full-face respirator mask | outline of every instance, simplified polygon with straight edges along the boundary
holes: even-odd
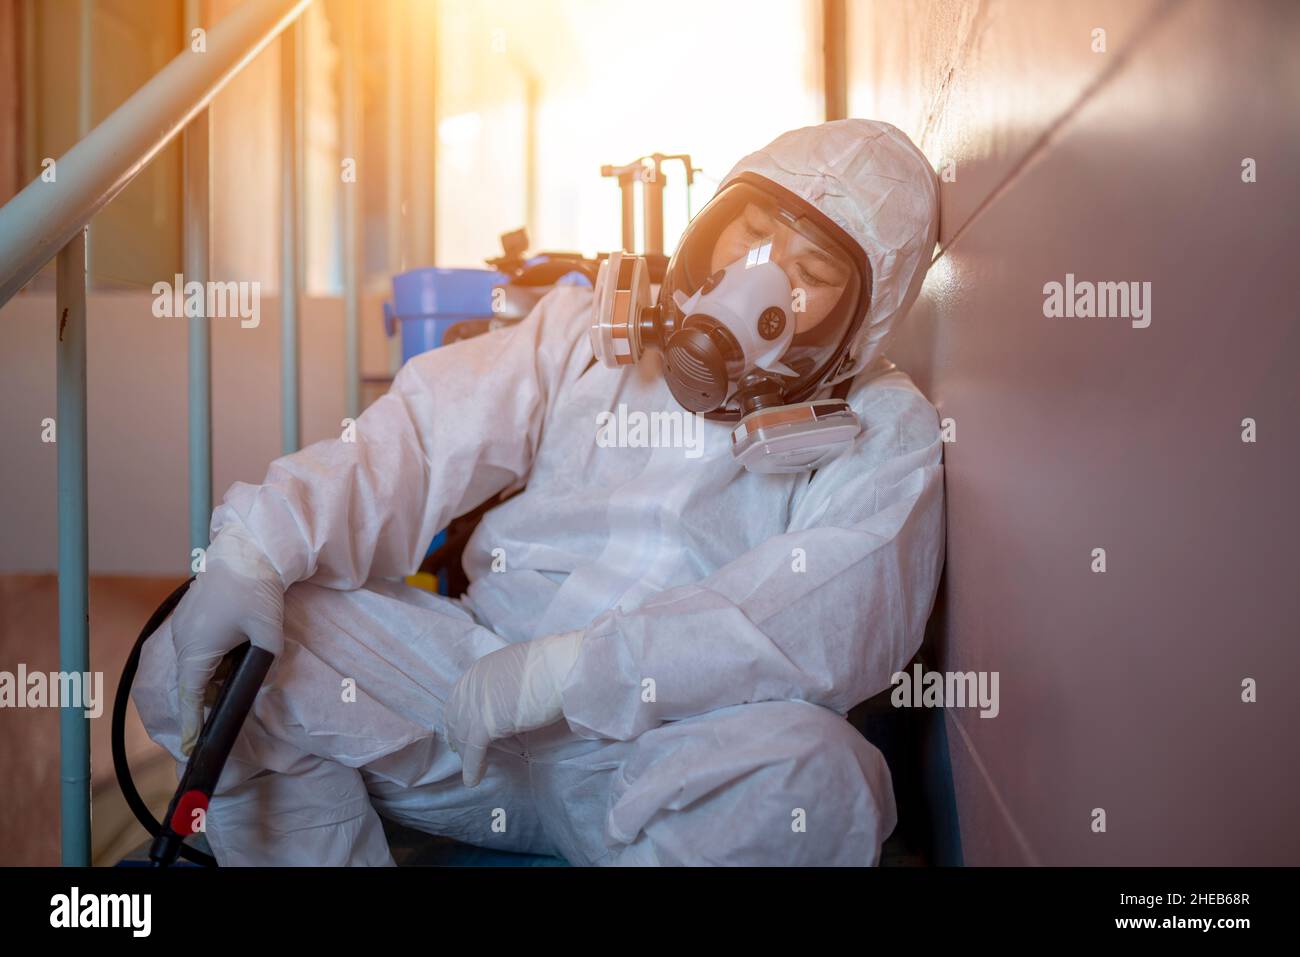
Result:
[[[748,470],[763,473],[803,472],[819,467],[850,447],[861,429],[857,416],[842,397],[813,398],[848,360],[848,347],[865,317],[870,300],[871,274],[865,253],[851,237],[812,205],[761,176],[745,172],[729,181],[691,223],[669,263],[653,306],[647,261],[625,253],[613,253],[601,264],[595,288],[591,340],[596,359],[611,369],[635,363],[650,349],[662,353],[665,379],[674,398],[685,409],[712,419],[737,422],[732,433],[732,453]]]

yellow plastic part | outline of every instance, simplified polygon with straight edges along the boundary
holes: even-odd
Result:
[[[434,574],[426,572],[418,572],[405,578],[407,584],[436,594],[439,590],[439,583],[437,578]]]

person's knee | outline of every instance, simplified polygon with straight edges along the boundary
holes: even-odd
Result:
[[[806,861],[811,863],[876,864],[881,846],[896,824],[896,809],[890,772],[880,751],[867,741],[845,718],[832,711],[803,701],[785,701],[746,706],[753,709],[745,722],[751,733],[772,742],[755,773],[760,786],[771,790],[775,816],[782,818],[794,835],[808,835]]]
[[[802,701],[750,703],[666,725],[643,736],[615,786],[609,817],[609,839],[619,855],[649,843],[661,863],[871,864],[878,862],[880,847],[897,822],[889,771],[880,753],[839,714]]]
[[[812,784],[848,783],[854,781],[872,785],[891,785],[889,772],[882,754],[843,717],[833,711],[802,701],[765,702],[755,707],[762,716],[753,723],[766,729],[781,744],[772,751],[773,764],[792,763],[796,775],[810,777]]]
[[[790,793],[808,798],[809,827],[815,825],[842,832],[844,842],[850,850],[848,862],[876,864],[881,846],[896,825],[897,817],[891,774],[881,752],[844,718],[834,712],[803,702],[784,702],[777,723],[785,729],[782,748],[774,758],[773,768],[789,764]]]

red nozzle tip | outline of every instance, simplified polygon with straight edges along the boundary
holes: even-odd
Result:
[[[201,809],[206,816],[209,802],[209,796],[201,791],[192,789],[185,793],[177,803],[176,808],[171,820],[171,829],[179,835],[186,836],[196,832],[194,811]]]

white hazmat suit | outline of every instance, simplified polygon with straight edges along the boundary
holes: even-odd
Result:
[[[327,440],[273,462],[262,485],[234,484],[213,516],[214,551],[226,534],[262,553],[241,567],[283,589],[283,642],[207,813],[207,837],[220,864],[391,864],[379,817],[484,847],[559,855],[576,864],[873,864],[896,819],[890,776],[882,756],[843,717],[854,705],[883,690],[919,647],[943,562],[941,440],[935,411],[909,380],[882,356],[890,333],[918,293],[935,241],[938,193],[932,168],[904,135],[887,124],[852,119],[794,131],[738,163],[816,205],[864,247],[873,272],[872,305],[840,379],[856,376],[847,398],[864,426],[852,449],[811,476],[750,474],[732,457],[729,423],[697,419],[698,447],[596,444],[601,414],[682,413],[666,387],[657,355],[618,371],[593,364],[589,289],[557,288],[520,324],[417,356],[403,367],[389,392],[359,416],[355,442]],[[491,742],[477,788],[462,784],[462,757],[449,746],[443,709],[461,676],[498,648],[559,635],[572,651],[553,681],[563,720]],[[145,645],[133,697],[151,737],[182,761],[176,652],[170,619]],[[523,488],[484,517],[463,553],[471,588],[459,601],[405,586],[438,529],[499,493]],[[281,613],[274,600],[259,612],[263,624]]]

